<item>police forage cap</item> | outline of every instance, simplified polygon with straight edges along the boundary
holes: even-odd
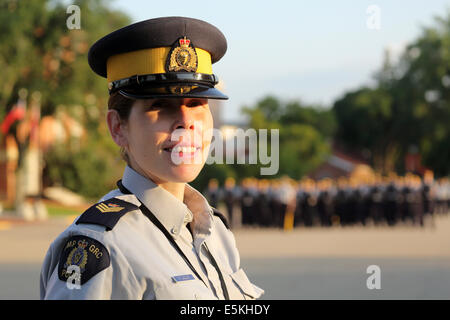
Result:
[[[107,78],[109,93],[118,92],[126,97],[138,99],[155,98],[193,98],[228,99],[228,97],[215,88],[219,78],[212,73],[212,64],[220,60],[224,55],[227,49],[227,42],[222,32],[214,26],[202,20],[184,17],[163,17],[143,21],[133,24],[110,33],[93,44],[88,53],[88,61],[91,68],[99,75]]]

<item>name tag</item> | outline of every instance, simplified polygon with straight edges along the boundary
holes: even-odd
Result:
[[[178,282],[190,280],[194,280],[195,279],[193,275],[191,274],[186,274],[188,275],[183,275],[173,276],[172,279],[174,282]]]

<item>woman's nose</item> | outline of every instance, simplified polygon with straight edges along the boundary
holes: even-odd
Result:
[[[172,129],[179,129],[194,130],[195,128],[195,123],[194,112],[193,108],[190,108],[184,104],[180,106],[180,107],[177,114],[177,118],[174,124],[174,128]]]

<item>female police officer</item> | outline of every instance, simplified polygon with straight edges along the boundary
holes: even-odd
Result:
[[[41,299],[257,299],[264,291],[251,283],[240,266],[240,260],[233,236],[221,214],[209,206],[204,197],[187,183],[196,178],[204,164],[211,139],[212,118],[207,99],[228,99],[214,87],[218,81],[210,66],[223,56],[227,46],[225,38],[217,28],[203,21],[180,17],[167,17],[143,21],[118,30],[97,41],[89,50],[89,64],[96,73],[108,79],[110,95],[107,123],[113,140],[120,146],[127,164],[123,177],[118,183],[118,189],[112,191],[85,212],[52,243],[45,258],[41,273]]]

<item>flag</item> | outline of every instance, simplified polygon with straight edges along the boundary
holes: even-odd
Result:
[[[22,120],[25,116],[25,102],[21,99],[19,99],[19,101],[13,107],[7,115],[1,124],[0,128],[1,132],[5,135],[7,134],[10,128],[14,123],[15,121]]]

